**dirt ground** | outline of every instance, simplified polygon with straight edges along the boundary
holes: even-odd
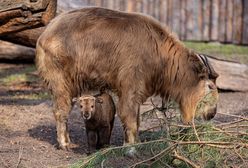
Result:
[[[70,116],[69,123],[69,128],[72,142],[78,145],[78,147],[71,151],[58,150],[56,147],[56,138],[55,121],[52,112],[52,103],[42,88],[40,82],[32,79],[33,72],[32,71],[32,65],[0,64],[0,167],[64,167],[77,161],[86,156],[86,136],[83,121],[79,115],[77,107],[74,107]],[[234,92],[222,92],[220,95],[220,100],[218,106],[218,112],[224,113],[244,115],[248,115],[248,93]],[[119,119],[116,117],[114,128],[111,139],[111,144],[114,146],[122,145],[123,141],[122,128]],[[12,79],[6,78],[9,76],[24,73],[27,75],[25,78],[29,77],[29,79],[19,79],[19,82],[15,82],[15,75]],[[223,122],[229,119],[220,114],[215,117],[216,122]],[[143,111],[151,108],[151,102],[146,102],[141,108]],[[141,123],[142,127],[145,127],[148,123]],[[158,103],[160,99],[156,99],[155,102]],[[27,69],[31,67],[30,73]]]

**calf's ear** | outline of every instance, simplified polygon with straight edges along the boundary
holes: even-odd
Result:
[[[78,100],[77,96],[76,98],[75,96],[72,100],[72,102],[77,102]]]

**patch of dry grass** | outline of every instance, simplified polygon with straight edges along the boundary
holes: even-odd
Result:
[[[13,84],[17,85],[23,83],[29,83],[34,82],[38,80],[38,77],[30,74],[34,72],[35,72],[36,69],[34,65],[30,66],[28,66],[24,68],[19,70],[20,71],[13,72],[11,73],[8,71],[4,72],[4,70],[0,70],[3,71],[0,73],[7,73],[9,75],[3,76],[5,77],[0,78],[0,83],[6,86],[15,85]]]

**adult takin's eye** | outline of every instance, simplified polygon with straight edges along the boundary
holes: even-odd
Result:
[[[215,84],[213,83],[209,83],[208,86],[210,90],[216,90],[217,88]]]
[[[212,91],[217,89],[217,87],[215,83],[213,81],[209,80],[207,81],[206,82],[206,86],[209,91]]]
[[[80,105],[80,109],[81,108],[84,106]]]
[[[94,108],[93,104],[91,107],[92,108]]]

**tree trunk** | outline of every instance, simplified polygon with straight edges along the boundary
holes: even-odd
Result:
[[[36,43],[37,40],[43,31],[44,31],[45,27],[38,27],[40,28],[29,29],[14,33],[8,34],[6,35],[1,37],[0,39],[14,43],[22,45],[29,47],[35,47]]]
[[[0,11],[0,39],[5,39],[3,40],[11,41],[30,46],[34,47],[37,39],[43,30],[44,29],[36,29],[36,28],[45,26],[55,15],[57,6],[57,0],[6,0],[1,2]]]

